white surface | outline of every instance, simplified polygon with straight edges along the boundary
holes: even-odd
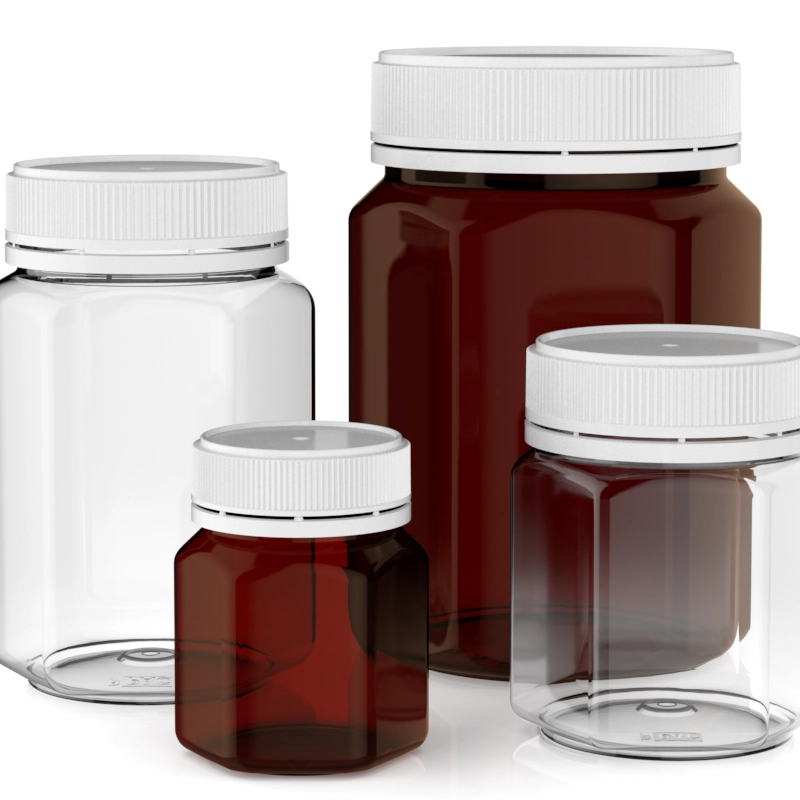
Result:
[[[259,158],[225,158],[210,156],[169,156],[159,155],[85,156],[78,154],[72,157],[44,158],[19,162],[6,177],[6,237],[9,242],[22,246],[95,252],[172,251],[264,246],[287,239],[287,174],[280,170],[277,162]],[[75,260],[62,259],[65,271],[76,267]]]
[[[662,159],[669,153],[673,169],[692,169],[693,149],[714,149],[705,154],[717,167],[731,163],[718,148],[737,144],[741,137],[741,70],[730,52],[715,50],[559,47],[460,47],[383,51],[372,68],[372,139],[387,148],[379,148],[379,163],[400,166],[393,157],[420,169],[431,169],[428,149],[526,153],[520,160],[505,156],[512,172],[575,172],[571,154],[582,151],[581,168],[593,172],[620,170],[619,158],[606,165],[605,153],[617,151],[661,151]],[[416,148],[414,155],[398,153],[396,148]],[[561,158],[536,157],[536,153],[555,153]],[[484,171],[501,171],[487,166]]]
[[[703,47],[731,49],[743,66],[743,162],[728,173],[737,186],[759,206],[764,216],[764,326],[799,333],[800,270],[797,265],[797,164],[790,147],[775,146],[796,127],[797,104],[785,101],[797,71],[795,8],[781,0],[727,4],[676,0],[651,12],[638,0],[573,0],[568,4],[534,4],[524,1],[406,0],[402,3],[349,2],[261,3],[254,0],[228,0],[224,5],[173,0],[43,2],[30,0],[0,5],[4,40],[0,55],[4,123],[0,128],[0,166],[4,172],[20,159],[81,153],[174,152],[268,155],[278,159],[291,176],[292,271],[315,294],[317,315],[317,416],[326,419],[347,419],[347,214],[381,177],[383,170],[370,162],[370,66],[381,49],[422,46],[540,43]],[[422,749],[375,772],[349,777],[299,780],[234,774],[194,756],[175,742],[168,708],[111,708],[73,703],[39,695],[9,670],[0,670],[0,756],[4,797],[180,797],[207,800],[238,796],[270,800],[297,797],[441,798],[476,795],[537,799],[569,795],[596,800],[792,797],[800,780],[800,751],[797,744],[757,756],[702,764],[663,764],[571,754],[532,740],[536,730],[515,716],[508,705],[508,685],[433,677],[431,737]]]
[[[800,436],[784,436],[800,429],[800,338],[790,334],[720,326],[652,325],[614,325],[543,333],[526,351],[526,442],[549,452],[611,460],[657,463],[731,463],[782,457],[800,452]],[[745,441],[682,441],[688,440],[730,440],[736,437],[750,437]]]
[[[409,502],[411,495],[411,473],[410,444],[400,433],[388,428],[360,423],[324,422],[291,422],[267,425],[256,423],[222,427],[207,431],[194,443],[192,489],[193,502],[205,508],[236,514],[277,517],[326,517],[373,513],[390,509]]]
[[[595,756],[561,748],[540,738],[537,728],[514,715],[508,700],[508,684],[432,674],[431,683],[431,731],[421,748],[374,770],[355,774],[306,778],[244,774],[227,770],[184,749],[174,736],[170,707],[113,707],[67,701],[42,695],[7,671],[0,674],[4,724],[0,737],[4,755],[4,779],[34,797],[45,796],[46,787],[58,788],[62,797],[92,797],[101,790],[119,800],[140,800],[143,793],[159,800],[175,795],[190,798],[354,798],[431,798],[484,797],[490,800],[563,797],[665,800],[711,797],[756,798],[782,790],[780,796],[790,798],[797,779],[798,750],[795,741],[771,751],[747,757],[697,763],[668,763]]]

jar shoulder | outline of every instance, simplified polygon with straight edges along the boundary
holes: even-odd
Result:
[[[271,571],[276,564],[323,562],[333,561],[343,568],[370,576],[385,572],[399,562],[416,564],[423,568],[427,568],[427,556],[421,546],[402,528],[358,536],[309,539],[296,539],[240,536],[201,529],[179,551],[176,557],[176,564],[184,566],[212,560],[224,565],[241,569],[260,569]]]
[[[424,217],[432,214],[441,222],[449,219],[460,222],[493,220],[501,224],[511,219],[516,225],[527,215],[533,217],[545,212],[582,214],[594,210],[630,216],[638,216],[672,225],[681,220],[690,219],[701,224],[704,216],[712,218],[720,214],[726,214],[758,226],[761,219],[757,206],[726,177],[717,183],[691,186],[630,189],[558,191],[481,188],[459,188],[434,185],[414,185],[386,179],[379,182],[351,211],[351,225],[367,224],[371,217],[384,218],[388,213],[409,214],[415,206]]]
[[[684,479],[696,482],[705,480],[741,483],[756,482],[791,471],[800,473],[800,458],[781,459],[780,461],[742,464],[697,465],[639,464],[578,460],[531,449],[520,457],[513,467],[512,476],[517,485],[529,480],[558,478],[565,481],[583,484],[589,482],[607,484],[630,482],[674,481]]]

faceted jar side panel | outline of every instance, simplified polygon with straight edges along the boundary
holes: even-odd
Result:
[[[427,561],[421,549],[401,530],[341,539],[275,539],[235,536],[201,530],[176,558],[177,672],[177,732],[183,745],[228,767],[244,771],[307,774],[359,770],[394,757],[422,743],[427,731],[427,631],[426,608]]]
[[[766,690],[763,640],[769,627],[763,600],[767,527],[764,495],[753,467],[666,467],[655,465],[609,465],[563,459],[532,451],[517,462],[513,478],[514,550],[514,635],[512,703],[519,714],[543,726],[547,734],[596,749],[627,752],[662,748],[656,733],[673,730],[693,733],[693,739],[675,739],[676,747],[713,751],[758,747],[773,724]]]

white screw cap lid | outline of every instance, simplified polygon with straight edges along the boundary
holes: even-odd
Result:
[[[339,517],[377,512],[398,507],[409,502],[411,497],[410,444],[397,431],[373,425],[337,422],[284,422],[235,425],[214,429],[203,434],[194,446],[193,501],[197,506],[227,513],[269,517]]]
[[[800,337],[748,328],[681,325],[622,325],[570,329],[544,334],[527,351],[526,438],[550,435],[547,431],[567,432],[574,448],[578,439],[596,450],[597,441],[611,453],[615,450],[609,439],[584,440],[584,436],[647,440],[658,447],[654,440],[730,440],[740,436],[756,439],[793,433],[800,428]]]
[[[629,169],[622,162],[635,162],[638,151],[683,151],[681,163],[690,164],[693,149],[727,148],[727,152],[707,153],[701,159],[694,154],[699,169],[739,162],[741,71],[731,52],[716,50],[594,47],[477,47],[383,50],[373,67],[372,120],[373,157],[380,164],[412,167],[414,160],[395,149],[484,151],[482,158],[472,155],[473,167],[461,155],[462,169],[530,172],[536,165],[551,172],[600,171],[587,164],[588,154],[559,167],[553,156],[570,153],[615,154],[618,163],[603,161],[608,171],[650,171],[664,165],[653,152]],[[453,168],[444,153],[416,154],[417,169]],[[538,161],[527,168],[523,160],[509,160],[509,153],[538,155]],[[489,151],[496,154],[494,161],[487,161]]]
[[[12,244],[40,248],[94,252],[128,252],[221,249],[261,246],[284,241],[288,236],[286,172],[281,171],[277,162],[265,159],[207,156],[136,155],[132,156],[94,156],[32,160],[17,163],[7,178],[7,240]]]

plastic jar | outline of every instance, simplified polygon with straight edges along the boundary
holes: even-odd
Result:
[[[526,442],[533,448],[518,461],[513,472],[513,615],[512,704],[517,713],[541,726],[545,735],[567,745],[607,754],[667,758],[705,758],[740,754],[775,746],[790,737],[800,705],[796,676],[798,662],[796,568],[800,554],[800,338],[777,333],[716,326],[636,325],[565,330],[540,336],[527,355]]]
[[[287,260],[286,175],[275,162],[261,159],[181,156],[114,156],[40,160],[18,163],[8,178],[7,261],[16,271],[0,283],[0,661],[46,692],[76,699],[132,703],[172,702],[174,693],[172,561],[176,550],[194,531],[185,513],[190,497],[190,450],[198,431],[220,424],[266,419],[281,420],[313,416],[313,303],[306,289],[277,268]]]
[[[231,426],[206,432],[195,445],[192,519],[203,528],[180,550],[175,562],[177,659],[176,734],[185,747],[231,769],[255,772],[311,774],[360,770],[382,763],[420,745],[427,735],[427,559],[423,550],[402,528],[411,518],[410,445],[398,432],[375,426],[322,422]]]
[[[385,178],[353,209],[350,225],[351,259],[351,419],[398,428],[414,443],[415,515],[410,531],[427,550],[431,566],[431,668],[469,676],[507,679],[509,653],[509,516],[505,470],[522,452],[524,365],[519,355],[541,332],[582,325],[634,323],[697,323],[759,327],[760,217],[756,208],[727,180],[726,168],[740,161],[740,70],[729,51],[514,47],[386,51],[373,71],[373,161],[386,166]]]

